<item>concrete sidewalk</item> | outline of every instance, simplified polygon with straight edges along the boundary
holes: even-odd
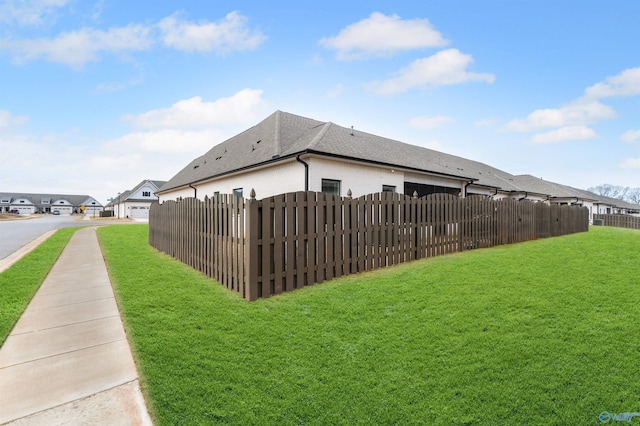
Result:
[[[137,372],[120,317],[94,228],[86,228],[76,232],[0,350],[0,424],[23,425],[152,425],[139,388]]]

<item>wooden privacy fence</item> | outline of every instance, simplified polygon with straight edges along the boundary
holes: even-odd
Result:
[[[625,215],[598,214],[597,214],[593,214],[594,224],[599,223],[596,221],[601,221],[600,224],[606,226],[618,227],[634,229],[640,229],[640,217]]]
[[[507,199],[495,201],[487,197],[475,196],[461,198],[447,194],[434,194],[420,198],[391,193],[372,194],[354,199],[313,192],[295,192],[257,200],[253,198],[247,200],[230,195],[217,195],[204,201],[191,198],[177,202],[171,201],[152,205],[150,213],[150,244],[220,282],[249,300],[289,291],[344,275],[375,269],[417,259],[466,250],[588,231],[588,209],[579,207],[553,205]]]

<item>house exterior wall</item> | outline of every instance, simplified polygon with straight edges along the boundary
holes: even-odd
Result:
[[[198,186],[198,198],[203,199],[205,195],[212,197],[217,191],[221,194],[231,194],[237,189],[242,189],[244,198],[249,198],[251,190],[254,189],[256,194],[256,198],[260,199],[275,195],[284,193],[304,190],[304,165],[292,159],[288,161],[268,167],[253,170],[240,174],[226,177]],[[193,192],[188,196],[193,196]]]
[[[252,170],[242,173],[221,178],[211,181],[193,185],[197,190],[197,198],[202,200],[206,196],[211,197],[217,192],[221,194],[231,194],[236,189],[242,188],[244,198],[248,198],[252,188],[256,191],[256,198],[260,199],[287,192],[304,191],[305,168],[302,164],[293,159],[286,162],[266,168]],[[194,197],[194,189],[187,187],[164,194],[160,194],[159,198],[160,202],[182,198]]]
[[[396,186],[396,192],[403,193],[404,183],[404,173],[399,171],[371,165],[353,163],[341,161],[334,161],[322,158],[314,158],[306,160],[309,165],[310,170],[309,179],[309,190],[320,192],[322,189],[322,179],[331,179],[340,181],[340,195],[346,198],[349,188],[352,192],[352,197],[356,198],[371,193],[381,192],[383,185]]]
[[[30,200],[24,198],[20,198],[13,201],[9,209],[9,211],[13,210],[17,210],[19,215],[30,215],[36,213],[36,208]]]

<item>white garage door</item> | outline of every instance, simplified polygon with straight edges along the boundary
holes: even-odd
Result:
[[[133,206],[132,205],[130,214],[132,219],[148,219],[149,215],[149,208],[147,207],[137,207]]]
[[[12,205],[11,210],[18,210],[19,214],[22,215],[27,215],[34,214],[35,212],[35,207],[31,206],[13,206]]]
[[[68,215],[72,214],[73,210],[73,208],[69,206],[53,206],[51,209],[52,212],[56,210],[61,214],[59,215]]]

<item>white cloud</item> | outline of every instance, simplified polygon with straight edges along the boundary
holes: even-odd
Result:
[[[629,130],[623,134],[620,139],[625,142],[631,143],[636,141],[640,141],[640,130]]]
[[[102,203],[119,192],[130,189],[144,179],[168,180],[190,161],[206,152],[215,145],[231,137],[248,124],[254,124],[264,105],[261,90],[244,89],[229,97],[206,103],[198,97],[179,102],[166,109],[153,110],[148,113],[129,117],[130,122],[150,130],[134,131],[109,140],[94,140],[89,144],[79,144],[75,133],[60,135],[7,134],[0,138],[0,162],[11,165],[18,170],[31,170],[28,174],[5,173],[3,184],[6,190],[32,192],[85,193],[95,197]],[[14,116],[6,111],[0,111],[0,124],[13,126],[21,124],[27,118]]]
[[[26,39],[0,39],[0,51],[6,51],[12,54],[14,61],[18,63],[41,59],[70,66],[75,69],[79,69],[89,62],[99,60],[101,52],[116,53],[150,50],[161,39],[165,46],[187,52],[202,51],[207,52],[214,51],[222,53],[234,50],[246,50],[255,48],[267,38],[259,31],[250,29],[247,24],[247,18],[234,11],[218,23],[205,22],[197,24],[181,20],[178,13],[162,20],[155,26],[144,24],[132,24],[122,27],[116,27],[104,30],[87,27],[72,31],[61,33],[52,38]]]
[[[47,192],[77,194],[87,194],[95,197],[102,203],[119,192],[130,189],[144,179],[168,180],[193,159],[207,151],[217,143],[231,136],[215,130],[195,132],[186,131],[158,130],[160,131],[131,133],[116,139],[88,145],[73,144],[68,135],[13,135],[0,138],[0,162],[11,165],[15,170],[29,170],[29,173],[4,173],[3,178],[3,189],[12,192],[27,192],[38,193]]]
[[[491,74],[482,74],[469,72],[465,70],[473,61],[471,55],[464,54],[456,49],[448,49],[439,52],[429,57],[416,60],[407,67],[399,71],[396,77],[379,82],[373,82],[368,85],[377,93],[386,95],[405,92],[414,89],[421,89],[434,86],[454,85],[472,81],[481,81],[492,84],[495,80],[495,76]]]
[[[453,122],[455,120],[451,117],[443,116],[418,116],[420,117],[415,117],[410,120],[409,123],[410,126],[418,129],[427,130],[436,128]]]
[[[640,158],[630,158],[623,160],[621,163],[621,167],[627,169],[640,169]]]
[[[10,111],[6,110],[0,110],[0,131],[9,129],[20,126],[24,124],[28,121],[28,116],[19,116],[13,115]]]
[[[445,46],[449,42],[443,38],[439,32],[435,30],[427,19],[416,19],[402,20],[397,14],[387,16],[381,13],[375,12],[367,18],[348,26],[340,31],[338,35],[321,39],[319,43],[325,48],[337,50],[337,58],[342,59],[355,59],[370,56],[386,56],[400,51]]]
[[[146,132],[138,132],[130,133],[111,141],[105,145],[106,149],[114,154],[124,152],[154,153],[169,154],[179,154],[183,157],[188,154],[189,159],[184,161],[185,163],[191,160],[193,157],[201,155],[218,143],[232,136],[218,129],[212,129],[191,131],[187,131],[171,129],[162,129]]]
[[[535,144],[548,144],[569,141],[594,139],[592,138],[598,137],[593,129],[583,126],[567,126],[544,133],[538,134],[532,137],[531,142]]]
[[[69,3],[69,0],[32,0],[28,1],[20,0],[5,0],[0,3],[0,21],[9,24],[15,23],[21,25],[39,25],[56,13],[57,9],[62,7]]]
[[[251,29],[248,25],[248,19],[237,12],[231,12],[222,20],[216,23],[209,22],[193,23],[181,19],[178,13],[163,19],[157,25],[161,32],[163,41],[166,46],[182,51],[191,52],[195,51],[223,53],[236,50],[252,50],[259,46],[266,38],[259,30]]]
[[[518,119],[512,120],[505,125],[502,129],[508,131],[525,132],[536,131],[549,128],[558,128],[568,126],[585,126],[616,117],[616,113],[612,108],[597,101],[587,101],[580,99],[560,108],[550,109],[540,109],[533,112],[524,119]]]
[[[611,106],[603,104],[599,100],[603,98],[640,95],[640,68],[629,68],[616,75],[608,77],[603,81],[586,88],[583,96],[562,107],[536,110],[523,119],[513,119],[501,127],[502,131],[532,132],[552,128],[558,129],[547,133],[535,135],[531,141],[535,143],[550,143],[568,140],[590,139],[596,136],[594,131],[586,126],[595,124],[605,120],[613,119],[617,116],[615,111]],[[640,130],[629,130],[621,136],[621,140],[627,142],[633,142],[640,139]]]
[[[0,40],[0,50],[8,50],[14,54],[14,60],[19,63],[42,58],[49,61],[68,65],[76,69],[81,69],[87,62],[99,60],[98,53],[103,52],[116,53],[126,51],[137,51],[149,49],[153,43],[148,26],[131,24],[125,27],[111,28],[105,31],[89,28],[63,33],[53,39],[9,40]]]
[[[601,82],[589,87],[585,91],[585,95],[594,98],[601,98],[619,96],[636,96],[640,95],[640,67],[623,70],[619,75],[607,77],[605,81]]]
[[[136,116],[129,115],[122,118],[129,122],[136,127],[151,129],[165,128],[184,129],[202,128],[252,123],[263,113],[265,102],[262,97],[263,91],[258,89],[244,89],[229,97],[219,99],[213,102],[205,102],[198,96],[176,102],[169,108],[152,110]]]

